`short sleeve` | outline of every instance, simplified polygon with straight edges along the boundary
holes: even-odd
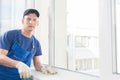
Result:
[[[10,31],[6,32],[2,35],[0,37],[0,48],[8,50],[10,50],[11,46],[12,46],[12,42],[13,42],[15,38],[15,34],[14,36],[15,32],[13,31]]]
[[[36,51],[35,56],[43,55],[42,54],[42,52],[40,43],[37,39],[37,45],[36,43],[37,48],[36,46]]]

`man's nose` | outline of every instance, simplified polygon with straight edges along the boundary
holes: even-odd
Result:
[[[33,20],[30,20],[30,23],[33,23]]]

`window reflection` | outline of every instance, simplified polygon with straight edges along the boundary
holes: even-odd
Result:
[[[89,37],[87,36],[78,36],[80,35],[77,36],[76,34],[75,39],[75,47],[77,48],[84,47],[88,47],[89,45]]]
[[[72,37],[69,43],[74,44],[71,46],[67,46],[69,47],[68,51],[68,55],[70,54],[74,54],[72,55],[74,63],[74,67],[69,69],[92,74],[98,74],[99,68],[99,46],[98,25],[98,0],[67,0],[68,5],[67,8],[68,12],[67,21],[68,28],[67,26],[67,33],[72,35]],[[72,52],[69,52],[70,51]]]

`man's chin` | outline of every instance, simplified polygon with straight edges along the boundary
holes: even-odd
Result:
[[[35,30],[28,30],[29,32],[33,32]]]

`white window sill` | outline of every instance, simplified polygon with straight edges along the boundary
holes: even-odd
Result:
[[[54,75],[41,74],[43,73],[36,71],[33,69],[32,70],[32,74],[34,78],[34,80],[100,80],[100,77],[96,76],[91,76],[89,75],[88,77],[87,73],[85,76],[85,74],[79,73],[74,72],[61,69],[57,69],[59,68],[56,69],[58,73]]]

